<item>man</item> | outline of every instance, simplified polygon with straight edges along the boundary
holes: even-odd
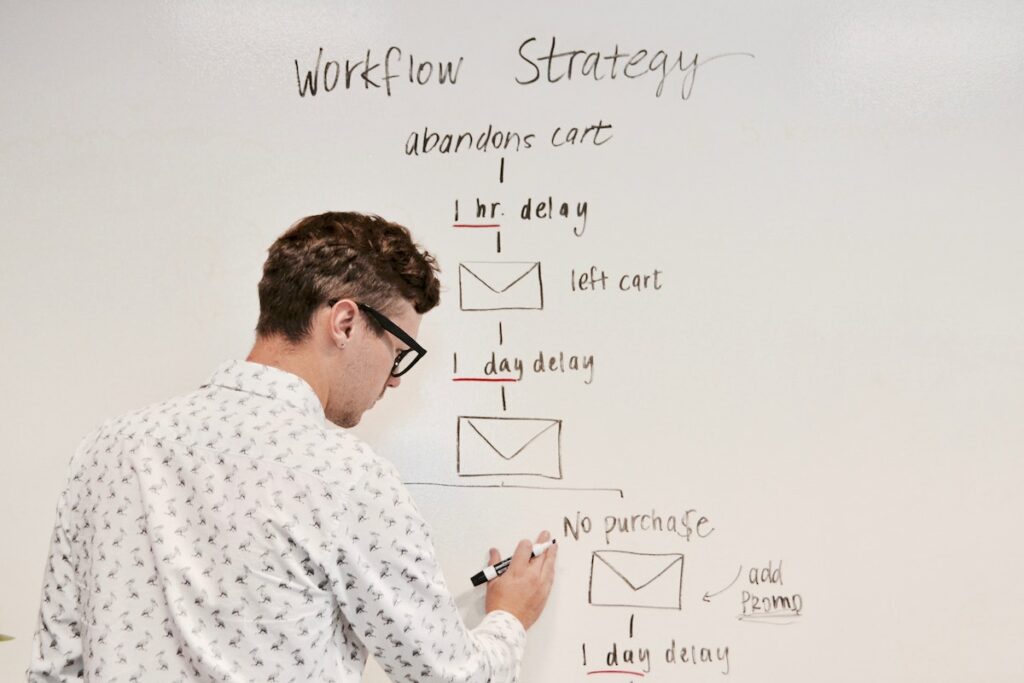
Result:
[[[509,572],[488,585],[485,620],[471,631],[463,623],[440,572],[427,527],[392,466],[344,428],[352,427],[426,352],[415,342],[422,316],[440,301],[436,261],[414,244],[407,229],[374,216],[328,212],[296,223],[271,246],[259,286],[260,310],[256,342],[247,360],[224,363],[199,390],[107,422],[82,442],[72,461],[68,485],[60,497],[28,680],[33,681],[239,681],[360,681],[368,653],[397,681],[516,681],[527,629],[539,617],[551,588],[556,552],[531,559],[529,541],[519,543]],[[500,559],[492,547],[490,563]]]

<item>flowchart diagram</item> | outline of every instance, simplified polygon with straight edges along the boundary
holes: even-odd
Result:
[[[494,412],[461,406],[454,425],[455,441],[452,482],[410,482],[415,484],[494,489],[526,489],[543,494],[582,493],[623,502],[629,492],[614,486],[586,486],[579,480],[580,464],[571,449],[565,450],[573,427],[560,416],[523,413],[511,395],[529,394],[534,384],[524,386],[525,378],[546,377],[581,380],[585,386],[594,383],[596,354],[539,351],[531,356],[507,350],[504,338],[524,316],[550,316],[552,282],[564,282],[566,296],[657,297],[672,289],[672,271],[659,266],[634,270],[602,265],[574,266],[561,275],[538,260],[503,260],[503,235],[517,219],[505,216],[503,201],[485,201],[478,197],[467,203],[475,209],[467,220],[456,198],[452,229],[494,232],[493,253],[475,254],[459,262],[457,271],[458,311],[497,331],[497,347],[484,355],[460,347],[452,355],[453,382],[496,387],[501,411]],[[699,543],[716,531],[706,518],[689,510],[667,519],[655,513],[605,516],[604,544],[588,549],[585,590],[580,596],[581,608],[628,619],[629,643],[604,644],[581,641],[581,663],[586,673],[650,674],[655,663],[708,665],[728,674],[731,669],[729,645],[720,643],[685,643],[672,639],[653,647],[635,642],[633,629],[649,615],[678,615],[680,620],[723,599],[737,598],[737,621],[782,626],[798,622],[803,612],[803,597],[797,593],[782,594],[768,579],[762,584],[760,569],[752,569],[746,586],[739,584],[743,565],[729,584],[709,590],[686,589],[694,554],[679,551]],[[522,224],[540,219],[572,223],[572,240],[582,239],[600,229],[590,201],[558,205],[550,198],[538,202],[529,196],[515,215]],[[566,515],[562,534],[566,542],[586,543],[593,528],[589,517],[578,513],[574,525]],[[503,185],[510,167],[502,156],[498,166],[498,186]],[[782,573],[767,572],[780,582]]]

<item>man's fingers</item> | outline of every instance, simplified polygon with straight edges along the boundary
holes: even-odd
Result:
[[[543,555],[543,563],[541,567],[541,579],[543,583],[548,591],[553,583],[555,566],[558,552],[557,544],[550,547]]]
[[[557,544],[551,544],[544,553],[536,559],[536,568],[538,575],[542,580],[549,565],[553,565],[557,552]]]
[[[547,557],[550,552],[555,549],[553,544],[539,556],[531,563],[531,569],[537,572],[538,576],[542,572],[544,566],[548,560]],[[537,536],[537,544],[541,544],[546,543],[551,540],[551,535],[548,530],[544,530]]]
[[[489,551],[489,556],[488,565],[494,565],[500,562],[501,558],[498,550],[492,547]]]
[[[529,562],[532,550],[532,544],[528,539],[523,539],[518,544],[514,552],[509,570],[518,573],[524,571]]]

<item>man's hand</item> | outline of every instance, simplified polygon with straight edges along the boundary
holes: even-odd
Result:
[[[515,615],[527,630],[539,617],[545,607],[553,582],[558,546],[554,544],[537,557],[531,559],[532,543],[524,538],[517,546],[508,569],[500,576],[488,582],[485,606],[486,611],[503,610]],[[489,564],[494,565],[502,559],[497,549],[491,548]],[[536,543],[546,543],[551,537],[549,531],[543,531],[538,537]]]

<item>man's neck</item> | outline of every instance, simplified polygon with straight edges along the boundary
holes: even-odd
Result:
[[[294,344],[281,337],[258,337],[246,360],[248,361],[274,367],[298,376],[307,382],[314,390],[322,406],[326,406],[329,395],[329,385],[322,377],[318,360],[311,344]]]

